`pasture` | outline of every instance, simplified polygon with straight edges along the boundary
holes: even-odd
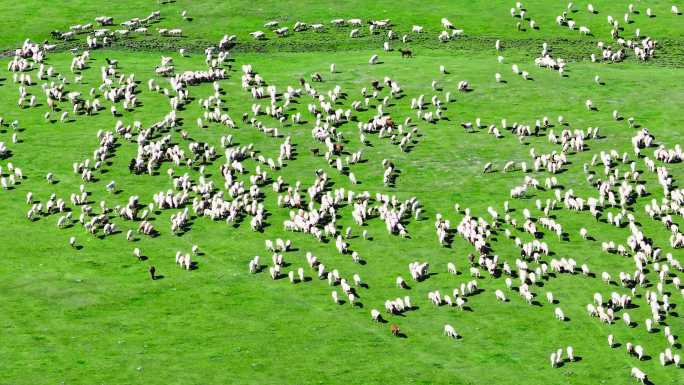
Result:
[[[684,97],[684,15],[672,13],[673,1],[639,1],[625,24],[629,1],[593,1],[596,13],[587,12],[587,2],[527,1],[518,9],[514,1],[425,2],[351,1],[245,2],[174,1],[0,2],[13,16],[0,27],[0,142],[9,150],[0,154],[0,257],[1,384],[554,384],[634,384],[631,368],[640,368],[654,384],[683,384],[682,346],[684,293],[681,246],[671,239],[681,235],[681,155]],[[115,25],[92,28],[125,29],[119,23],[161,11],[145,25],[147,32],[108,35],[89,48],[90,28],[67,40],[51,33],[111,15]],[[209,54],[223,78],[174,86],[174,75],[209,69],[205,48],[218,46],[224,35],[236,35],[235,41]],[[29,68],[11,71],[9,67],[26,38],[37,44],[45,58],[23,57]],[[357,273],[364,284],[353,289],[356,304],[351,304],[341,282],[330,284],[327,276],[335,269],[351,285]],[[306,231],[289,231],[285,224],[304,213],[325,217]],[[641,46],[646,37],[657,41],[653,55],[642,61],[620,36]],[[264,242],[280,238],[293,244],[277,265]],[[153,195],[170,190],[188,197],[176,207],[159,207]],[[195,207],[217,199],[237,211],[235,219]],[[597,42],[625,51],[625,58],[591,61],[590,55],[602,56]],[[555,69],[535,66],[545,41],[552,58],[566,61]],[[331,26],[335,18],[363,20],[358,38],[350,38],[351,25]],[[412,308],[390,313],[384,304],[409,295]],[[409,263],[430,263],[426,276],[412,280]],[[427,298],[433,292],[465,301],[463,308]],[[173,258],[179,251],[192,257],[193,269],[183,269]],[[263,25],[274,19],[290,31],[282,38]],[[281,204],[289,189],[301,197],[301,208]],[[120,214],[133,195],[139,197],[131,221]],[[130,172],[128,165],[146,151],[143,173]],[[612,314],[604,321],[587,313],[588,303]],[[444,17],[454,24],[448,41],[439,41]],[[563,11],[578,24],[573,30],[554,21]],[[646,128],[654,142],[636,146],[633,138]],[[481,223],[474,233],[456,230],[471,218]],[[620,22],[615,40],[605,19],[610,14]],[[560,260],[577,262],[572,271],[553,271]],[[182,29],[182,37],[159,36],[159,28]],[[309,252],[326,266],[323,274],[304,257]],[[194,142],[215,150],[212,156],[190,150]],[[613,292],[632,300],[626,307],[610,301]],[[156,228],[150,236],[137,231],[144,219]],[[114,103],[104,93],[131,86]],[[646,355],[627,354],[627,343],[642,346]],[[367,215],[359,226],[354,216],[365,201]],[[187,209],[187,219],[173,232],[172,221]],[[552,365],[548,357],[562,347],[564,359]],[[148,164],[157,142],[165,155]],[[627,249],[621,253],[601,247],[610,241]],[[229,118],[217,123],[207,117],[216,110]],[[452,325],[461,338],[444,336],[445,325]],[[391,20],[371,33],[368,21]],[[250,272],[250,261],[260,255],[259,271]],[[379,309],[384,323],[371,320],[371,310]],[[296,21],[307,22],[308,30],[294,32]],[[264,41],[249,36],[257,29],[266,32]],[[526,186],[521,197],[510,196],[516,186]],[[661,356],[668,348],[674,357],[663,365]],[[173,66],[173,74],[165,76],[155,69]],[[302,267],[305,280],[288,279]],[[672,152],[656,160],[659,145]],[[61,198],[64,210],[46,208]],[[408,288],[396,287],[397,276],[405,278]],[[84,192],[86,200],[75,203],[70,197]],[[116,224],[112,234],[105,234],[103,224]],[[566,320],[556,320],[554,309],[561,308]],[[325,25],[320,33],[309,28],[314,22]],[[401,328],[398,338],[390,333],[390,324]],[[567,346],[573,347],[575,360],[566,359]],[[398,49],[410,49],[413,57],[403,58]],[[486,244],[477,248],[464,233]],[[503,303],[494,296],[498,289],[508,298]],[[62,97],[46,96],[46,89],[63,93]],[[175,183],[186,173],[189,187]],[[96,98],[102,108],[85,110]],[[579,34],[578,26],[588,26],[591,34]],[[474,280],[478,290],[460,289]],[[157,279],[150,280],[149,267],[155,266]],[[629,237],[644,236],[631,248]],[[543,227],[552,219],[561,229]],[[277,280],[268,271],[279,264]],[[520,254],[526,243],[535,251]]]

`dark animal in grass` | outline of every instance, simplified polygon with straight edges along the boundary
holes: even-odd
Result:
[[[318,156],[320,151],[319,148],[311,148],[310,150],[311,152],[314,156]]]
[[[399,50],[401,54],[402,58],[409,58],[413,57],[412,53],[413,52],[409,49],[400,48]]]
[[[400,332],[398,325],[394,324],[393,323],[390,327],[391,332],[393,336],[398,336]]]
[[[150,278],[153,280],[157,279],[156,278],[156,274],[155,276],[156,270],[154,266],[150,266],[148,272],[149,270]]]
[[[379,91],[380,89],[380,82],[376,80],[373,80],[371,84],[374,89]]]
[[[118,68],[118,60],[113,59],[105,58],[105,60],[109,66],[113,66],[114,68]]]
[[[334,145],[333,153],[337,155],[338,155],[342,152],[344,147],[343,145],[338,143]]]

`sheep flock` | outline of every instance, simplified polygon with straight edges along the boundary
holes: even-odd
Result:
[[[8,361],[0,383],[405,383],[535,383],[684,384],[684,252],[684,204],[682,130],[684,123],[684,2],[649,2],[446,2],[412,6],[387,1],[299,4],[159,0],[142,5],[126,0],[124,9],[97,0],[78,13],[60,9],[59,2],[32,5],[55,14],[51,19],[37,11],[0,36],[0,230],[3,348]]]

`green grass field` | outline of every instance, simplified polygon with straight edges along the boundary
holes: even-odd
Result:
[[[629,288],[601,282],[601,272],[634,274],[634,259],[601,251],[601,242],[626,243],[630,228],[606,224],[607,213],[621,210],[606,206],[598,222],[589,214],[559,207],[550,213],[568,235],[563,241],[537,224],[553,253],[542,262],[564,257],[588,264],[597,277],[557,273],[530,287],[539,304],[531,306],[482,268],[481,292],[466,299],[470,312],[429,303],[427,293],[438,289],[444,295],[470,279],[467,256],[476,250],[458,234],[449,248],[439,245],[434,224],[438,212],[456,227],[469,207],[471,215],[492,222],[486,208],[494,207],[503,218],[503,202],[508,200],[519,225],[527,207],[536,221],[545,214],[535,208],[535,200],[554,199],[554,190],[530,189],[525,199],[511,199],[508,192],[529,176],[541,181],[555,175],[563,194],[571,189],[577,197],[598,197],[597,188],[588,183],[582,166],[602,151],[628,152],[650,194],[625,207],[654,246],[662,249],[661,265],[667,253],[684,262],[681,250],[670,247],[670,230],[646,214],[644,206],[665,197],[656,177],[632,151],[629,116],[655,136],[657,144],[672,148],[684,138],[684,16],[670,13],[672,3],[684,10],[682,1],[635,1],[638,12],[620,34],[631,39],[636,29],[662,44],[648,63],[635,60],[631,51],[624,63],[591,63],[598,41],[611,42],[607,14],[621,21],[629,2],[594,1],[598,14],[588,14],[585,2],[577,2],[571,17],[592,30],[593,37],[554,24],[567,2],[529,1],[523,3],[540,29],[517,32],[509,11],[514,1],[387,1],[207,2],[105,1],[12,2],[0,0],[0,9],[11,15],[0,28],[0,139],[12,152],[0,160],[2,177],[9,178],[8,164],[22,168],[25,178],[0,194],[0,385],[91,384],[631,384],[630,368],[640,367],[654,384],[684,384],[684,366],[660,365],[658,355],[667,348],[682,356],[682,342],[670,347],[662,331],[667,326],[684,340],[683,297],[671,280],[684,274],[672,267],[664,288],[674,306],[652,334],[643,325],[651,315],[644,293],[655,290],[659,275],[647,265],[648,285],[638,286],[629,313],[636,327],[625,326],[620,310],[610,326],[586,314],[595,292],[630,294]],[[304,196],[319,168],[326,171],[335,188],[395,195],[402,201],[416,196],[423,208],[422,216],[404,221],[410,238],[389,234],[380,218],[369,219],[363,228],[354,224],[349,204],[338,208],[337,231],[353,228],[349,244],[367,263],[358,264],[336,250],[333,238],[320,243],[311,235],[282,229],[291,209],[279,207],[270,183],[261,187],[268,225],[262,233],[250,230],[249,215],[236,226],[195,215],[190,204],[191,223],[181,236],[170,232],[170,217],[183,209],[155,210],[150,217],[160,236],[137,235],[132,243],[124,235],[139,224],[108,213],[122,232],[109,236],[89,235],[80,223],[58,229],[59,212],[27,220],[27,192],[44,205],[53,193],[64,199],[76,220],[83,209],[68,200],[83,182],[71,165],[92,157],[99,144],[97,131],[113,131],[117,120],[151,126],[170,111],[169,97],[146,89],[149,78],[170,89],[168,82],[154,73],[162,55],[172,56],[177,72],[207,69],[202,51],[226,34],[237,34],[238,41],[224,66],[230,77],[221,81],[223,108],[238,124],[234,130],[212,122],[199,129],[194,121],[204,113],[197,101],[214,94],[210,83],[187,87],[193,100],[177,112],[184,124],[168,132],[185,153],[193,140],[216,146],[219,157],[206,165],[205,175],[223,190],[219,167],[226,161],[219,137],[230,134],[240,146],[252,143],[259,154],[276,159],[285,136],[291,137],[297,156],[267,174],[273,181],[280,175],[290,187],[300,180]],[[400,83],[404,97],[391,99],[384,111],[400,123],[410,116],[417,131],[410,152],[402,152],[392,138],[366,133],[366,145],[360,141],[357,121],[368,121],[389,90],[383,89],[367,110],[352,113],[356,121],[340,124],[348,153],[363,150],[363,162],[349,166],[360,182],[356,185],[309,149],[326,147],[311,137],[317,119],[306,110],[314,98],[304,95],[284,109],[288,116],[301,111],[304,123],[297,125],[261,115],[256,118],[269,127],[278,127],[281,137],[272,138],[239,119],[254,103],[269,106],[269,98],[255,100],[241,86],[241,65],[248,64],[280,92],[319,71],[325,81],[311,84],[324,96],[338,84],[347,95],[334,108],[347,109],[373,81],[388,76]],[[114,118],[108,111],[112,104],[96,92],[105,108],[94,115],[73,114],[68,100],[59,103],[71,116],[63,123],[55,111],[50,122],[42,116],[49,110],[35,68],[27,92],[37,96],[37,106],[18,107],[19,87],[8,68],[11,52],[27,38],[58,44],[44,62],[69,79],[64,91],[79,91],[84,99],[101,84],[100,68],[108,57],[119,60],[117,74],[136,74],[139,106]],[[200,168],[163,162],[156,175],[132,175],[127,166],[138,150],[136,131],[131,142],[116,134],[118,147],[85,187],[95,213],[103,199],[111,209],[137,194],[146,206],[154,194],[174,188],[165,170],[170,167],[198,182]],[[93,21],[97,15],[113,16],[116,23],[145,15],[161,9],[162,20],[149,26],[149,35],[117,40],[111,47],[92,50],[87,70],[71,73],[72,48],[84,49],[85,33],[69,43],[52,40],[50,32]],[[599,126],[600,137],[586,140],[585,152],[567,152],[568,162],[558,174],[532,170],[501,172],[507,161],[532,163],[531,148],[538,154],[563,151],[560,145],[548,142],[548,132]],[[348,38],[350,27],[331,28],[329,20],[336,18],[390,19],[399,37],[421,24],[426,30],[409,42],[392,41],[394,51],[382,52],[383,33],[371,36],[365,26],[359,39]],[[329,284],[306,265],[307,251],[349,280],[357,272],[369,287],[358,289],[359,306],[333,304]],[[286,277],[272,281],[267,270],[250,275],[247,264],[256,255],[272,266],[265,239],[291,239],[295,250],[285,253],[284,273],[304,266],[309,281],[291,285]],[[533,236],[502,221],[489,240],[492,252],[514,267],[520,251],[504,229],[528,243]],[[326,24],[327,32],[308,31],[258,42],[248,36],[274,18],[290,28],[297,21]],[[453,100],[442,105],[443,119],[432,125],[418,119],[409,102],[424,93],[427,104],[434,94],[443,101],[449,91]],[[519,137],[501,127],[501,119],[531,125],[547,115],[554,126],[534,136]],[[569,59],[565,75],[533,65],[545,40],[555,56]],[[421,282],[409,281],[410,290],[396,288],[395,277],[409,278],[408,263],[428,260],[432,276]],[[384,313],[384,300],[410,295],[415,309],[398,316]],[[185,271],[174,264],[175,251],[189,252],[195,243],[201,250],[195,270]],[[450,19],[465,35],[446,44],[437,41],[442,16]],[[580,359],[552,369],[549,354],[570,344]],[[503,135],[498,140],[483,128],[466,132],[460,124],[480,117],[483,125],[497,124]],[[393,186],[383,185],[381,160],[389,158],[400,172]],[[667,168],[677,187],[684,176],[682,163],[655,163]],[[644,346],[648,359],[642,361],[625,353],[626,342]],[[246,158],[240,179],[247,187],[258,163]],[[183,28],[183,38],[158,38],[156,28]],[[443,325],[451,323],[463,338],[456,341],[443,336]],[[370,309],[380,309],[388,324],[372,322]],[[532,81],[511,73],[512,63],[531,74]],[[405,60],[395,49],[411,47],[415,57]],[[152,264],[164,278],[152,281],[146,271]],[[406,338],[393,337],[388,325],[398,324]],[[558,322],[553,308],[561,307],[570,321]],[[468,80],[473,92],[457,92],[457,83]],[[493,293],[502,289],[510,301],[498,304]],[[596,178],[607,179],[600,164],[590,168]],[[149,259],[139,262],[132,254],[137,246]],[[447,274],[447,262],[454,262],[461,274]],[[115,180],[119,193],[108,193],[104,185]],[[551,306],[544,298],[550,290],[560,303]],[[606,342],[610,333],[621,346],[611,349]],[[584,226],[594,240],[583,240],[578,233]],[[380,65],[367,64],[372,54],[379,54]],[[494,164],[494,173],[481,172],[488,161]],[[498,38],[505,47],[500,54],[493,47]],[[618,110],[625,120],[614,121],[611,111]],[[54,185],[44,181],[48,171],[55,175]],[[587,111],[586,100],[591,99],[598,110]],[[630,164],[615,163],[622,175]],[[181,58],[178,48],[187,48],[191,54]],[[187,10],[192,20],[182,20],[181,10]],[[654,147],[641,152],[652,160]],[[672,213],[674,223],[682,223],[680,215]],[[72,235],[80,248],[69,247]],[[506,83],[493,80],[498,71]],[[644,15],[649,6],[657,16]],[[561,114],[568,126],[557,124]],[[373,239],[360,237],[365,229]]]

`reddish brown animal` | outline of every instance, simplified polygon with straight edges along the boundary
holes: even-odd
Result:
[[[401,54],[402,58],[406,57],[411,58],[409,57],[413,57],[412,52],[410,49],[406,49],[400,48],[399,51]]]
[[[400,332],[398,325],[394,324],[393,324],[390,326],[391,332],[394,336],[398,336]]]

